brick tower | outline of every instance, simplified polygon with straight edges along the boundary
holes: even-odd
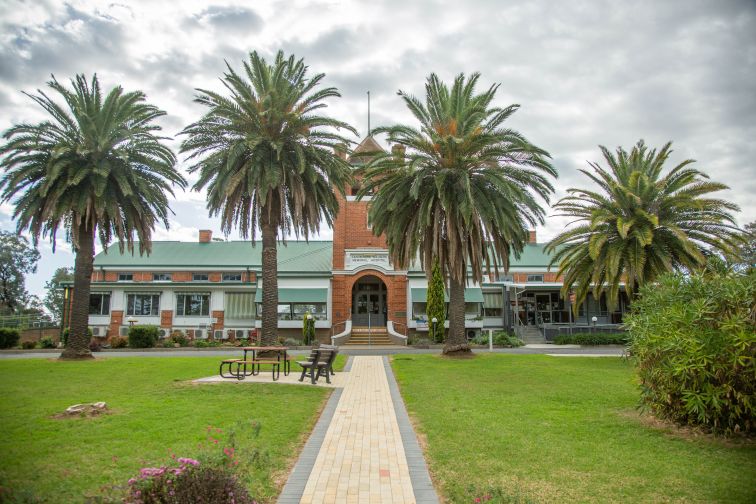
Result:
[[[357,179],[354,187],[347,188],[345,199],[338,195],[340,210],[334,222],[333,253],[333,323],[338,324],[351,318],[354,327],[367,326],[385,326],[388,320],[406,325],[407,297],[407,271],[396,271],[389,262],[385,236],[375,236],[368,224],[368,208],[372,197],[366,196],[360,202],[355,199],[361,181]],[[357,147],[349,158],[349,162],[356,168],[365,163],[368,158],[364,153],[384,151],[372,136],[367,136]]]

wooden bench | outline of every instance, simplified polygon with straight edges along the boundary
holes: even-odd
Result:
[[[339,350],[336,347],[324,345],[316,349],[313,349],[307,361],[296,361],[302,368],[302,373],[299,379],[300,382],[303,381],[305,376],[309,374],[312,384],[315,384],[321,376],[326,376],[327,383],[331,384],[330,379],[331,374],[335,374],[333,371],[333,363]]]

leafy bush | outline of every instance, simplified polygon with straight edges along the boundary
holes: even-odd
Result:
[[[170,333],[169,339],[173,344],[177,344],[182,347],[188,346],[189,340],[186,335],[181,330],[175,330]]]
[[[32,349],[36,348],[36,342],[32,341],[25,341],[21,343],[21,347],[24,349]]]
[[[0,348],[6,349],[14,347],[18,344],[20,337],[20,333],[17,329],[7,328],[0,328]]]
[[[54,340],[50,337],[44,337],[40,339],[40,347],[44,349],[52,349],[56,347]]]
[[[70,328],[66,327],[63,331],[62,335],[61,336],[61,340],[64,346],[68,345],[67,344],[68,337],[70,332]],[[88,328],[88,333],[90,341],[91,340],[93,336],[93,334],[91,328]]]
[[[197,339],[198,340],[194,340],[193,345],[194,347],[199,348],[207,348],[211,346],[209,341]]]
[[[129,503],[140,504],[182,504],[192,502],[199,502],[223,504],[251,504],[255,502],[249,495],[243,485],[230,470],[220,467],[213,467],[202,465],[196,460],[184,458],[179,458],[179,467],[143,468],[140,472],[140,477],[129,480],[129,494],[125,501]]]
[[[117,335],[110,338],[110,347],[116,349],[125,348],[128,346],[128,342],[127,338],[120,336]]]
[[[560,334],[554,338],[554,343],[560,345],[570,344],[583,345],[626,345],[629,341],[629,333],[577,333],[575,334]]]
[[[424,337],[420,337],[416,336],[412,338],[411,339],[410,344],[414,346],[427,346],[435,344],[431,339]]]
[[[128,334],[128,345],[132,348],[151,348],[155,346],[159,336],[159,329],[157,326],[147,325],[135,325],[130,328]]]
[[[756,353],[756,270],[744,275],[710,271],[688,275],[674,274],[664,275],[656,284],[647,286],[640,291],[640,298],[633,303],[633,312],[625,320],[631,334],[630,350],[636,358],[641,385],[641,401],[659,417],[683,424],[700,426],[718,433],[756,432]]]
[[[524,345],[521,340],[515,336],[504,331],[495,331],[492,336],[492,341],[494,345],[509,348],[516,348]],[[472,340],[472,343],[479,345],[487,346],[489,344],[488,333],[482,333]]]

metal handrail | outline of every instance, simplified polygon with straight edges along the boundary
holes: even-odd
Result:
[[[332,325],[331,328],[331,335],[332,337],[339,333],[341,331],[336,331],[336,328],[340,326],[340,325],[344,325],[345,327],[346,323],[351,319],[347,319],[347,320],[342,321]]]

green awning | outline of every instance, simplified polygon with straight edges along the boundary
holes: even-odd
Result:
[[[255,295],[250,292],[226,292],[224,298],[224,317],[227,319],[255,319],[255,308],[254,303]]]
[[[326,303],[328,296],[328,288],[278,288],[278,303]],[[262,303],[262,286],[256,290],[255,298],[255,302]]]
[[[484,299],[482,291],[480,288],[465,288],[465,302],[470,303],[483,303]],[[427,288],[411,288],[411,298],[413,303],[427,303]],[[449,301],[448,293],[445,292],[444,296],[445,302]]]

